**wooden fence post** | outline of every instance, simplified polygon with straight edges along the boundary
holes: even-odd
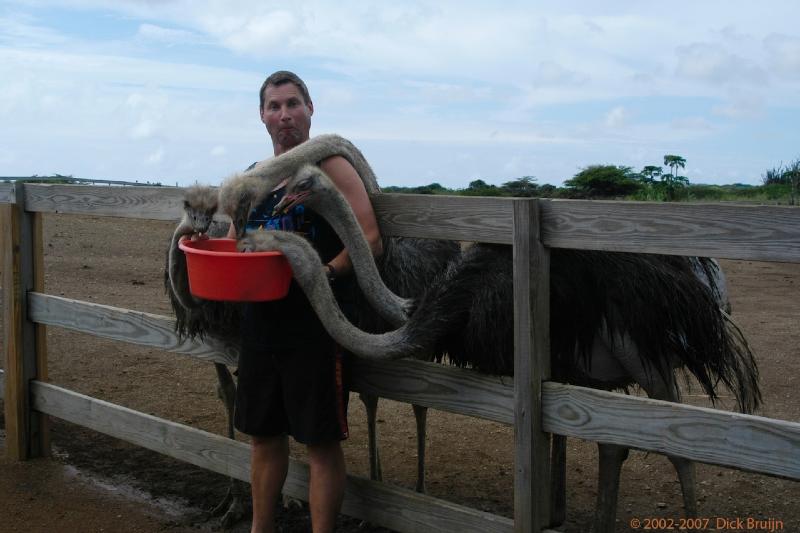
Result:
[[[549,309],[549,274],[550,262],[549,251],[541,244],[539,199],[513,200],[513,247],[515,376],[514,381],[515,439],[514,526],[517,533],[539,532],[550,523],[549,435],[542,431],[542,382],[549,377],[550,368]]]
[[[3,307],[4,341],[6,450],[8,458],[18,460],[49,455],[47,417],[30,409],[30,381],[35,379],[46,380],[46,354],[44,326],[37,326],[27,318],[27,301],[28,291],[43,291],[42,226],[42,215],[25,212],[24,200],[24,184],[16,183],[14,191],[15,203],[6,207],[3,211],[2,229],[6,248],[3,257]]]

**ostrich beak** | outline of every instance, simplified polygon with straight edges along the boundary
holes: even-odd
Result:
[[[299,192],[285,195],[276,205],[273,210],[272,216],[286,213],[297,205],[302,204],[305,199],[309,196],[309,192]]]
[[[236,238],[241,239],[245,234],[246,227],[250,212],[250,206],[248,202],[243,202],[237,206],[235,213],[231,216],[232,224],[234,225]]]

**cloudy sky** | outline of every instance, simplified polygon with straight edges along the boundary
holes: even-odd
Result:
[[[693,183],[759,183],[765,169],[800,157],[800,36],[797,0],[736,1],[613,2],[613,7],[587,0],[544,2],[506,0],[502,3],[438,0],[405,2],[222,0],[3,0],[0,11],[0,176],[62,173],[87,178],[218,184],[223,177],[271,155],[271,146],[258,116],[258,89],[265,76],[275,70],[292,69],[307,81],[315,106],[312,134],[338,133],[355,141],[373,165],[382,185],[420,185],[434,182],[460,189],[476,178],[499,184],[525,175],[558,186],[588,164],[615,164],[635,167],[662,163],[664,154],[679,154],[687,160],[685,173]]]

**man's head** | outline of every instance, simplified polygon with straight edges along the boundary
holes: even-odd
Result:
[[[309,138],[313,105],[306,85],[296,74],[286,71],[278,71],[267,78],[262,85],[260,93],[260,116],[272,140],[275,153],[277,155],[303,142]]]

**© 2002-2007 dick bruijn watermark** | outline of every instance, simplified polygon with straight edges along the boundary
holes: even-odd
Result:
[[[661,531],[677,530],[712,531],[757,531],[772,532],[785,530],[783,520],[771,518],[737,517],[715,517],[681,518],[676,519],[655,517],[649,518],[631,518],[628,523],[632,529]]]

